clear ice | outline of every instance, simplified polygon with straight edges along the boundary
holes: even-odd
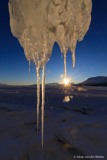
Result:
[[[44,115],[45,93],[45,69],[47,61],[50,59],[51,54],[54,43],[56,42],[58,43],[62,53],[64,54],[64,74],[66,79],[66,54],[68,50],[70,50],[72,54],[72,62],[73,68],[75,65],[75,52],[77,41],[81,41],[84,37],[89,28],[89,27],[91,20],[92,1],[90,0],[9,0],[10,25],[12,34],[18,39],[20,43],[24,50],[25,55],[28,61],[30,61],[29,60],[34,62],[36,66],[37,80],[37,129],[38,131],[39,123],[40,101],[40,69],[42,69],[42,105],[41,103],[42,110],[41,108],[42,114],[41,112],[42,118],[41,117],[42,125],[42,147],[43,145],[43,141],[44,121]]]

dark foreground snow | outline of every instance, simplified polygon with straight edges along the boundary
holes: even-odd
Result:
[[[74,98],[68,103],[62,103],[64,94],[55,93],[55,90],[53,89],[48,90],[46,97],[45,121],[44,144],[44,148],[42,151],[41,140],[41,131],[36,132],[36,109],[31,106],[35,105],[33,98],[33,90],[27,90],[23,89],[23,91],[18,89],[0,89],[0,95],[1,99],[0,100],[0,160],[62,160],[85,159],[89,158],[92,159],[107,159],[107,145],[106,141],[107,131],[107,88],[94,88],[88,87],[87,90],[79,92],[75,91],[76,95],[78,99],[73,94]],[[29,101],[27,100],[29,96]],[[14,97],[14,99],[11,98]]]

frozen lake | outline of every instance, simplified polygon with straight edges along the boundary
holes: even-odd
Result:
[[[71,160],[85,158],[89,157],[89,159],[97,160],[107,159],[107,154],[106,150],[107,146],[106,142],[107,128],[107,87],[73,87],[72,91],[70,90],[66,92],[59,86],[47,86],[46,89],[45,119],[44,140],[44,150],[42,150],[41,141],[41,129],[37,134],[36,129],[36,86],[24,87],[20,87],[2,86],[0,89],[0,149],[0,160],[36,160],[34,159],[43,160]],[[74,97],[67,103],[63,102],[65,96],[69,96],[67,95]]]

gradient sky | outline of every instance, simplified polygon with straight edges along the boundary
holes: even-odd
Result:
[[[92,19],[91,23],[90,28],[83,41],[78,43],[77,45],[76,52],[76,65],[74,69],[72,69],[71,54],[72,53],[68,52],[67,57],[67,72],[68,74],[71,78],[74,83],[76,83],[84,80],[90,77],[95,76],[107,76],[107,21],[107,0],[92,0],[93,4],[92,15]],[[13,84],[34,84],[36,81],[36,77],[35,66],[32,62],[31,64],[31,68],[30,77],[29,79],[28,68],[28,63],[25,57],[24,52],[16,38],[12,36],[10,29],[9,23],[8,4],[8,0],[0,0],[0,83]],[[50,60],[47,64],[46,75],[46,82],[58,82],[61,80],[61,76],[63,73],[63,58],[61,55],[60,50],[57,44],[58,43],[55,43],[53,49],[52,55]]]

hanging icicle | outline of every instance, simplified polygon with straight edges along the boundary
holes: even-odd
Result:
[[[75,51],[73,51],[72,54],[72,65],[74,69],[75,66]]]
[[[91,17],[92,0],[62,0],[64,1],[58,0],[59,1],[53,0],[17,0],[9,0],[9,4],[10,22],[11,30],[14,36],[17,37],[21,45],[24,49],[26,57],[29,62],[29,75],[30,73],[30,61],[32,61],[36,64],[37,68],[36,67],[37,79],[37,131],[39,127],[40,98],[40,67],[42,70],[42,119],[41,117],[42,123],[42,148],[43,146],[44,121],[44,114],[45,94],[45,66],[51,55],[53,46],[56,41],[64,54],[64,74],[65,78],[67,77],[66,60],[66,54],[68,49],[70,49],[72,53],[73,68],[75,65],[75,50],[77,42],[83,39],[85,35],[89,28]],[[38,69],[38,65],[39,63],[39,67]],[[64,82],[67,83],[67,81]]]
[[[37,133],[39,129],[39,120],[40,106],[40,69],[41,68],[37,67],[36,68],[37,82]]]
[[[66,60],[66,52],[64,55],[64,76],[65,80],[67,77],[67,73]]]
[[[29,62],[29,80],[30,78],[30,71],[31,63],[30,58],[28,62]]]
[[[44,112],[45,98],[45,65],[43,65],[42,72],[42,106],[41,110],[42,112],[41,116],[42,128],[42,147],[43,149],[44,139]]]

